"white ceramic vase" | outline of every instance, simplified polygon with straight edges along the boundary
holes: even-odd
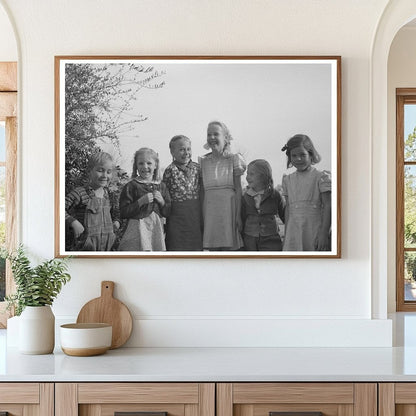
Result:
[[[19,318],[19,351],[24,354],[48,354],[53,352],[55,339],[55,318],[51,308],[48,304],[47,306],[26,306]]]

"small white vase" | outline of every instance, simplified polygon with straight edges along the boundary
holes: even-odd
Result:
[[[48,354],[53,352],[55,339],[55,318],[50,306],[26,306],[21,315],[19,321],[19,351],[24,354]]]

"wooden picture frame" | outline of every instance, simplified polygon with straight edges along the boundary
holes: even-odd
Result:
[[[72,255],[77,257],[210,258],[341,258],[341,57],[335,56],[55,56],[55,256]],[[172,168],[172,151],[181,150],[169,141],[180,134],[180,143],[192,144],[192,161],[201,163],[201,196],[195,183],[181,195],[177,188],[178,175],[188,178],[198,175],[177,160]],[[107,185],[91,184],[92,178],[86,162],[98,151],[100,159],[109,153],[114,169]],[[96,205],[85,214],[86,203],[95,204],[104,200],[107,222],[104,241],[100,230],[98,240],[90,236],[83,221],[95,221],[91,212],[97,213]],[[157,153],[163,184],[158,182],[153,170],[151,181],[144,178],[132,160],[156,159],[147,150],[135,159],[135,152],[142,148],[151,148]],[[247,183],[247,164],[259,159],[268,161],[272,171],[273,187],[263,185],[271,175],[262,161],[249,169],[259,175],[262,186]],[[192,241],[184,224],[176,222],[179,208],[184,222],[197,215],[191,234],[202,224],[198,244],[180,245]],[[287,156],[298,157],[293,147],[285,147],[288,140],[296,135],[298,140],[297,150],[305,151],[306,165],[295,168]],[[220,153],[207,138],[208,124],[219,136]],[[195,205],[181,205],[182,199],[200,199],[201,214],[196,215]],[[314,178],[307,181],[299,173],[314,171]],[[143,191],[143,181],[154,183],[152,191]],[[114,226],[115,245],[107,239],[111,233],[110,220]],[[232,184],[219,184],[229,172]],[[301,200],[302,212],[295,210],[295,199]],[[232,192],[223,201],[222,187]],[[216,175],[213,187],[208,186],[210,175]],[[215,174],[206,167],[209,162],[215,164]],[[169,179],[171,169],[176,169],[172,185]],[[150,193],[152,201],[137,199]],[[146,221],[150,237],[141,228]],[[304,136],[309,137],[313,145],[305,144]],[[260,186],[266,189],[255,197]],[[233,243],[228,242],[227,235],[232,235]],[[272,195],[272,202],[262,205]],[[281,203],[287,201],[284,213]]]

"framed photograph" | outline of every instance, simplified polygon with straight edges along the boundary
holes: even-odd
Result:
[[[266,258],[340,258],[341,251],[341,58],[336,56],[55,56],[55,147],[56,169],[55,204],[55,256],[99,257]]]

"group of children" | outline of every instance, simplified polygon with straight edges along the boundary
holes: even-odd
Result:
[[[331,249],[331,180],[329,172],[317,170],[313,165],[319,162],[321,158],[309,137],[302,134],[293,135],[282,149],[287,155],[287,167],[296,169],[293,173],[283,176],[281,193],[274,187],[271,165],[264,159],[253,160],[248,165],[240,154],[231,152],[230,145],[232,137],[226,125],[218,120],[208,124],[205,148],[211,152],[199,158],[198,164],[192,161],[191,140],[180,134],[171,139],[169,145],[173,161],[160,177],[158,153],[149,148],[142,148],[135,152],[131,180],[124,186],[118,200],[108,189],[113,169],[113,161],[110,155],[104,152],[99,152],[91,157],[88,164],[89,180],[86,186],[76,188],[67,194],[65,203],[66,209],[67,251],[203,251],[245,250],[250,251],[327,251]],[[243,192],[241,178],[246,171],[247,187]],[[283,242],[279,230],[278,219],[285,227]],[[122,235],[116,243],[116,234]]]

